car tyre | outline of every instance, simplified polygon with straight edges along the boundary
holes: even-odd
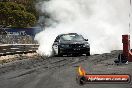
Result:
[[[52,46],[52,56],[56,56],[55,51]]]
[[[60,48],[58,46],[58,55],[56,56],[63,56],[61,52],[60,54]]]

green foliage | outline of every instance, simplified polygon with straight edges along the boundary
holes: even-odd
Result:
[[[29,12],[35,15],[36,19],[40,18],[39,17],[39,15],[37,11],[36,12],[35,2],[30,0],[31,2],[26,5],[25,5],[28,12]]]
[[[36,20],[36,16],[35,18],[34,14],[27,12],[24,6],[20,4],[18,4],[11,2],[0,2],[0,16],[1,20],[0,21],[0,25],[12,26],[13,27],[29,27],[35,24]]]

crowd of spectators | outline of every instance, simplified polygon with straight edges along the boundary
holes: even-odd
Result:
[[[36,43],[33,38],[32,36],[28,35],[23,35],[25,36],[19,35],[0,35],[0,44],[32,44]]]

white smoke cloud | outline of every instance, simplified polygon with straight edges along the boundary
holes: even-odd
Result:
[[[128,17],[130,9],[129,0],[51,0],[47,2],[43,2],[43,3],[40,7],[42,8],[40,8],[42,12],[50,14],[51,17],[47,23],[49,23],[52,25],[46,28],[45,29],[45,30],[40,33],[36,35],[35,39],[39,42],[40,46],[38,50],[38,54],[39,53],[42,55],[46,55],[50,56],[52,51],[52,45],[57,35],[63,33],[77,33],[82,34],[85,38],[89,39],[89,40],[91,47],[91,53],[94,54],[98,54],[110,52],[112,50],[117,50],[122,49],[122,41],[121,43],[122,38],[121,35],[123,34],[127,34],[129,29],[128,25],[129,21],[129,17]]]

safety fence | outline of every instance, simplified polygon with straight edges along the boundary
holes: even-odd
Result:
[[[12,55],[17,54],[22,54],[31,53],[35,53],[39,46],[38,44],[4,44],[0,45],[0,56]]]
[[[35,38],[29,35],[0,35],[0,44],[37,44],[37,42],[33,39]]]

